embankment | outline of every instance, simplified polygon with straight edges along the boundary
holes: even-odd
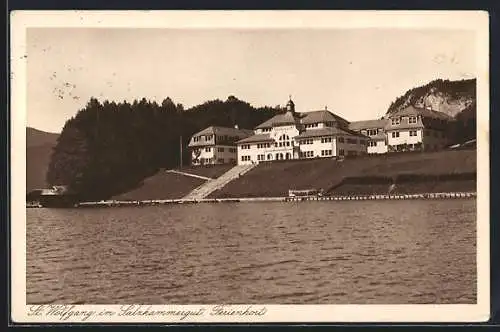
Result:
[[[397,153],[391,154],[362,156],[339,161],[332,159],[317,159],[284,161],[260,164],[243,176],[229,183],[223,188],[211,194],[208,198],[276,197],[287,196],[289,189],[317,189],[322,190],[328,195],[386,194],[391,190],[395,193],[408,194],[430,192],[475,192],[476,156],[476,150],[451,150],[445,151],[420,153]]]

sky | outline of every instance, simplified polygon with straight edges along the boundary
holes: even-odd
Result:
[[[29,28],[27,34],[27,125],[44,131],[60,132],[65,122],[83,108],[92,96],[100,100],[129,101],[143,98],[160,102],[168,96],[176,103],[181,103],[187,108],[217,98],[225,101],[230,94],[257,107],[285,105],[291,94],[297,111],[304,112],[326,108],[350,121],[379,118],[384,115],[391,102],[408,90],[439,78],[452,80],[476,77],[475,41],[474,32],[456,30],[402,29],[223,29],[217,30],[195,29],[59,28]]]

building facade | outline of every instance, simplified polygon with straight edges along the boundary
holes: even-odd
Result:
[[[349,129],[349,122],[327,110],[299,113],[295,111],[295,106],[292,100],[288,100],[286,113],[277,115],[256,127],[253,135],[243,139],[237,142],[238,152],[238,164],[244,164],[259,163],[265,161],[297,159],[322,158],[350,155],[360,155],[366,153],[367,137]]]
[[[411,151],[417,150],[428,151],[433,151],[443,149],[449,144],[448,129],[452,118],[444,113],[421,107],[416,107],[411,105],[389,115],[386,123],[385,130],[387,137],[388,152]]]
[[[225,127],[211,126],[197,133],[192,136],[188,146],[191,154],[191,165],[203,165],[237,163],[237,151],[236,142],[253,134],[253,131],[244,129]]]
[[[382,154],[388,152],[388,147],[387,136],[385,130],[387,120],[383,119],[378,120],[355,121],[349,124],[350,129],[357,132],[369,137],[367,145],[367,153],[372,154]]]

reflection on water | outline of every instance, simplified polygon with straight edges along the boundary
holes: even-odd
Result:
[[[305,202],[299,203],[231,203],[97,209],[27,209],[27,303],[119,304],[124,303],[159,304],[261,303],[272,304],[338,304],[463,303],[476,303],[476,233],[475,200],[422,201]]]

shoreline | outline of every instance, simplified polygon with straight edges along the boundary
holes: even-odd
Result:
[[[450,199],[473,198],[477,196],[477,192],[446,192],[444,193],[401,194],[391,195],[386,194],[382,195],[373,194],[371,195],[357,195],[335,196],[309,196],[289,197],[285,196],[277,197],[258,197],[236,198],[225,198],[203,199],[193,200],[179,199],[124,201],[111,200],[95,202],[82,202],[75,205],[75,207],[80,208],[118,207],[133,206],[149,206],[173,204],[187,204],[210,203],[228,203],[251,202],[299,202],[322,201],[347,201],[386,200],[409,200]],[[33,208],[41,206],[27,206],[27,208]]]

